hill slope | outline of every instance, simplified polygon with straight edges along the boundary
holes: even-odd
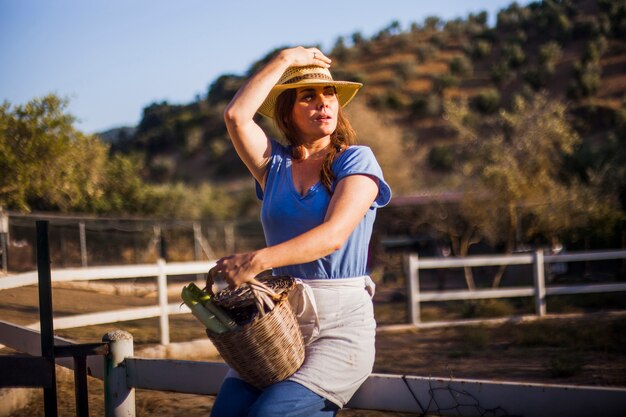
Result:
[[[448,99],[466,98],[478,113],[490,114],[509,106],[516,96],[528,96],[535,91],[546,90],[549,96],[568,103],[572,123],[588,144],[602,146],[607,137],[614,135],[625,110],[626,70],[626,2],[605,0],[539,1],[522,8],[515,3],[499,12],[496,27],[488,27],[486,13],[446,22],[431,17],[404,30],[395,21],[368,40],[356,32],[349,41],[339,36],[332,52],[335,77],[361,81],[366,84],[358,100],[349,110],[362,142],[378,147],[381,153],[388,152],[381,162],[395,189],[405,193],[419,189],[448,187],[446,179],[454,162],[449,151],[457,136],[444,117],[443,104]],[[193,183],[234,181],[247,173],[232,149],[221,116],[224,107],[247,75],[224,74],[213,82],[204,100],[183,105],[154,103],[145,108],[142,120],[134,132],[114,142],[114,152],[138,152],[145,156],[148,179],[158,182],[180,181]],[[273,51],[250,68],[250,73],[272,55]],[[259,120],[271,133],[276,131],[263,120]],[[413,172],[416,179],[407,180],[406,172]]]

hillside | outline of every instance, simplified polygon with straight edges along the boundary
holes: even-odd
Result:
[[[522,8],[515,3],[498,13],[496,27],[488,27],[486,12],[447,22],[431,17],[404,29],[395,21],[368,40],[356,32],[348,39],[340,36],[330,54],[335,63],[333,70],[336,78],[363,81],[365,86],[359,98],[349,110],[362,142],[374,146],[387,153],[381,162],[395,189],[405,194],[420,190],[451,187],[447,179],[454,163],[453,152],[457,136],[445,117],[443,106],[446,100],[465,97],[476,112],[487,115],[509,107],[514,99],[545,90],[550,97],[567,103],[572,124],[589,146],[601,147],[611,135],[615,136],[626,105],[626,2],[605,0],[538,1]],[[142,120],[135,130],[114,142],[113,152],[142,154],[148,168],[146,176],[152,182],[182,181],[192,184],[207,182],[219,183],[238,179],[247,173],[229,143],[221,115],[224,107],[247,75],[224,74],[213,82],[203,100],[183,105],[153,103],[144,109]],[[251,66],[250,73],[275,51],[271,51],[265,58]],[[259,121],[275,132],[263,119]]]

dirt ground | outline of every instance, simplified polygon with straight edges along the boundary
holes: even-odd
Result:
[[[496,326],[464,326],[387,332],[379,331],[377,338],[377,354],[374,372],[424,376],[565,384],[611,386],[626,387],[626,318],[622,315],[602,313],[576,319],[550,319],[542,321],[540,325],[510,323]],[[156,293],[147,286],[136,286],[140,290],[132,291],[116,289],[110,285],[95,290],[56,284],[52,287],[55,318],[65,315],[152,305],[157,303]],[[208,416],[213,402],[213,397],[142,390],[136,390],[137,416]],[[142,350],[159,344],[158,318],[154,318],[75,329],[56,330],[57,335],[81,342],[99,341],[104,334],[113,329],[122,329],[133,333],[137,357]],[[38,321],[38,302],[37,287],[31,286],[0,292],[0,320],[25,325]],[[173,343],[205,338],[201,325],[190,314],[170,316],[170,338]],[[385,324],[401,322],[405,318],[404,303],[391,301],[382,290],[375,300],[376,312],[381,330]],[[57,376],[59,383],[59,416],[75,416],[72,372],[58,367]],[[89,377],[90,403],[90,416],[103,416],[103,390],[101,381]],[[11,415],[17,417],[43,416],[43,403],[41,390],[32,390],[32,399],[28,405]],[[410,416],[408,414],[369,412],[354,410],[342,410],[338,416],[351,417]],[[197,353],[192,357],[177,357],[177,359],[208,360],[222,360],[218,357]],[[170,302],[180,301],[175,287],[170,295]],[[5,348],[0,354],[11,352]]]

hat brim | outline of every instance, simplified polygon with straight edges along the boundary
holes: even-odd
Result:
[[[329,81],[325,80],[315,81],[308,80],[303,82],[283,85],[278,85],[274,86],[262,104],[257,111],[260,114],[273,120],[276,101],[279,95],[286,90],[310,86],[334,86],[336,90],[338,100],[340,107],[344,107],[352,100],[363,84],[361,83],[345,81]]]

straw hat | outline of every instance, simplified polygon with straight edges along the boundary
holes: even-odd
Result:
[[[285,90],[308,86],[325,85],[331,85],[335,87],[340,106],[343,107],[349,103],[363,84],[355,82],[333,80],[332,76],[329,70],[325,68],[317,66],[303,66],[299,67],[289,67],[283,74],[277,83],[272,89],[263,103],[257,111],[264,116],[273,119],[276,100],[279,95]]]

